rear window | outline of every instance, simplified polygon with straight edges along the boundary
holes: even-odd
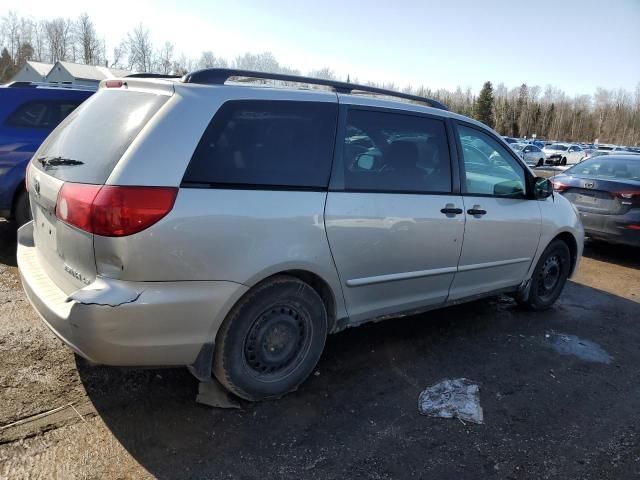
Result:
[[[640,181],[640,157],[636,158],[614,158],[607,156],[594,159],[589,159],[571,168],[564,173],[568,175],[574,175],[585,176],[596,179],[611,180],[629,180]]]
[[[61,180],[81,183],[104,184],[111,172],[128,147],[144,126],[169,97],[145,92],[109,90],[100,90],[70,114],[46,139],[34,157],[34,166]]]
[[[315,188],[327,188],[329,179],[336,127],[337,105],[332,103],[281,101],[228,101],[220,108],[207,128],[192,158],[183,180],[185,184],[206,184],[216,186],[249,186]]]

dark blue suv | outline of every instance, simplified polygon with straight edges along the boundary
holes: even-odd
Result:
[[[0,86],[0,217],[14,220],[20,225],[30,220],[29,200],[24,187],[25,170],[29,161],[40,145],[53,129],[70,113],[87,98],[95,92],[95,88],[79,86],[15,82],[6,86]]]

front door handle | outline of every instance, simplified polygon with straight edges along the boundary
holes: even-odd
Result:
[[[455,215],[462,214],[463,210],[460,208],[456,208],[452,206],[447,205],[446,207],[441,209],[441,213],[448,215]]]
[[[484,215],[488,212],[486,210],[477,208],[473,207],[475,208],[468,209],[467,212],[469,215],[480,216]]]

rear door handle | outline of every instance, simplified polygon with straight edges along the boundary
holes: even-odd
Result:
[[[484,215],[488,212],[487,211],[483,209],[473,208],[472,208],[467,210],[467,213],[470,215],[479,216]]]

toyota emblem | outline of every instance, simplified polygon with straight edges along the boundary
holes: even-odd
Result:
[[[585,185],[584,183],[585,188],[592,188],[594,187],[594,183],[592,182],[585,182]]]

